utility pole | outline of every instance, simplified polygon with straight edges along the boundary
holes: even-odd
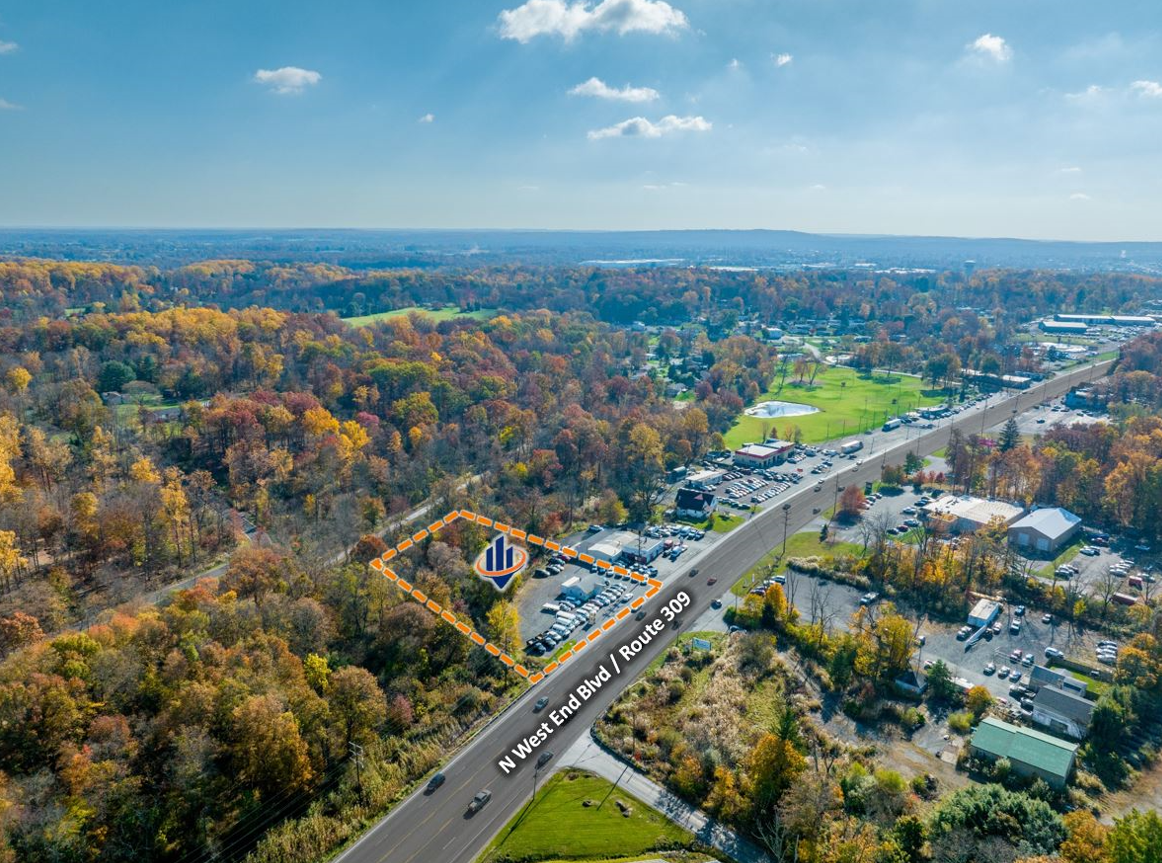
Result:
[[[791,507],[790,502],[782,504],[782,508],[784,515],[784,531],[781,555],[781,557],[785,557],[787,541],[789,518]]]
[[[361,795],[363,794],[362,775],[362,770],[364,754],[364,750],[363,746],[352,741],[349,744],[349,754],[353,759],[356,767],[357,777],[357,783]]]

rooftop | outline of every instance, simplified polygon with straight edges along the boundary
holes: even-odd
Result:
[[[1077,746],[1037,731],[1013,725],[991,717],[985,717],[974,732],[971,742],[973,747],[998,758],[1003,757],[1023,763],[1064,779],[1068,774]]]
[[[1035,530],[1047,537],[1054,538],[1062,536],[1082,522],[1081,518],[1061,507],[1049,507],[1034,510],[1011,525],[1009,529],[1017,529],[1026,528]]]
[[[1044,708],[1076,722],[1087,727],[1096,704],[1088,700],[1064,690],[1051,687],[1042,687],[1033,700],[1035,706]]]
[[[785,449],[785,446],[768,446],[760,444],[749,444],[736,450],[735,454],[761,459],[768,458],[777,454]]]
[[[943,496],[928,506],[928,512],[932,514],[944,515],[967,520],[980,524],[987,524],[995,519],[999,519],[1008,524],[1021,516],[1024,510],[1019,507],[1002,501],[984,499],[966,494],[965,496]]]

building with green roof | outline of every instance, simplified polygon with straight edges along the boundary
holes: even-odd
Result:
[[[991,760],[1007,758],[1016,774],[1040,777],[1053,787],[1060,788],[1064,786],[1074,768],[1077,746],[1038,731],[1014,725],[988,716],[980,722],[970,741],[970,753]]]

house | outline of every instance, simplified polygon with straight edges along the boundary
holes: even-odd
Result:
[[[749,444],[734,451],[733,458],[735,466],[750,468],[768,468],[784,462],[794,445],[789,442],[778,442],[774,445],[756,444]]]
[[[1084,698],[1088,688],[1088,683],[1056,670],[1037,665],[1031,669],[1028,679],[1028,686],[1034,690],[1044,687],[1052,687],[1069,691]]]
[[[716,496],[710,492],[689,488],[682,488],[677,492],[675,508],[678,516],[699,520],[707,518],[716,508]]]
[[[1008,534],[1010,543],[1021,549],[1033,551],[1046,556],[1054,556],[1080,532],[1082,524],[1081,518],[1061,507],[1047,507],[1034,510],[1010,525]]]
[[[971,754],[990,760],[1007,759],[1011,765],[1014,772],[1020,775],[1040,777],[1052,787],[1060,789],[1064,787],[1074,767],[1077,746],[1037,731],[1018,726],[987,716],[978,726],[969,743]]]
[[[666,387],[666,395],[672,398],[676,398],[680,396],[688,390],[688,387],[684,384],[675,382],[671,382]]]
[[[1053,687],[1040,687],[1033,699],[1033,721],[1057,733],[1067,735],[1076,739],[1083,739],[1087,734],[1095,703],[1067,691]]]
[[[945,529],[953,533],[971,533],[993,523],[998,523],[1006,526],[1017,520],[1024,512],[1023,508],[1001,501],[981,498],[969,495],[955,496],[946,494],[926,507],[926,513],[930,521],[944,524]]]

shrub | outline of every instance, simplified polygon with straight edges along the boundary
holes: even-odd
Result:
[[[949,727],[955,732],[961,734],[967,734],[972,730],[973,716],[971,712],[958,712],[950,715],[948,719]]]

